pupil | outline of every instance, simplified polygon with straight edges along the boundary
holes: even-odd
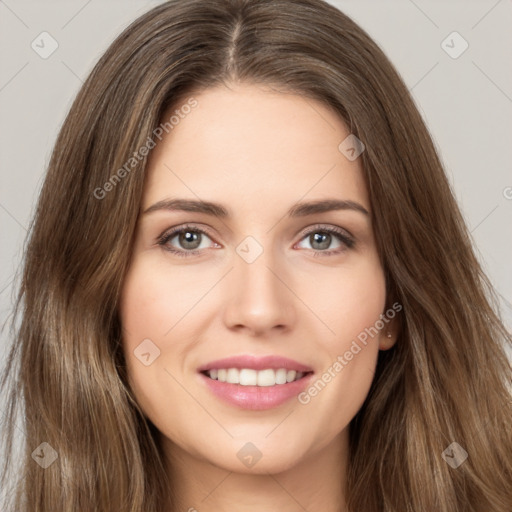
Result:
[[[316,233],[313,236],[312,246],[314,247],[313,243],[319,243],[321,247],[316,247],[316,248],[321,249],[325,249],[329,248],[331,235],[327,233],[322,234]]]
[[[197,248],[199,244],[197,244],[197,243],[199,239],[199,235],[200,234],[188,231],[183,233],[182,233],[180,237],[180,242],[184,248],[193,249]]]

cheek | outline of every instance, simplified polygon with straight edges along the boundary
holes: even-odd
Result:
[[[154,339],[159,339],[165,331],[169,329],[171,320],[169,316],[169,311],[173,311],[174,307],[168,308],[167,303],[172,300],[171,294],[162,295],[164,287],[162,282],[157,280],[155,270],[142,264],[135,263],[131,268],[125,280],[123,287],[120,311],[126,344],[131,348],[136,348],[132,346],[140,337]]]
[[[135,259],[125,279],[121,295],[120,312],[125,338],[126,348],[132,348],[144,338],[150,338],[163,348],[168,344],[176,331],[180,329],[179,323],[192,309],[199,299],[207,290],[212,277],[200,273],[185,272],[179,268],[170,274],[169,267],[153,257]],[[173,342],[173,350],[179,347],[180,342],[175,338]]]
[[[135,394],[140,405],[148,412],[149,405],[162,387],[169,387],[169,377],[165,370],[169,366],[170,354],[167,346],[173,340],[173,355],[179,354],[181,343],[169,334],[173,327],[185,313],[186,301],[181,293],[175,291],[180,288],[180,283],[163,277],[158,265],[152,264],[150,260],[141,258],[134,260],[125,279],[122,290],[119,310],[123,333],[123,346],[130,385]]]
[[[165,432],[173,439],[179,439],[181,435],[193,421],[188,412],[190,408],[189,397],[179,384],[182,380],[181,372],[194,331],[187,331],[184,327],[187,319],[186,315],[197,301],[197,292],[206,286],[196,281],[196,277],[178,270],[170,275],[168,267],[163,269],[160,262],[154,258],[140,258],[134,259],[123,284],[120,305],[120,317],[123,328],[123,344],[129,385],[139,406],[145,415],[160,431]],[[174,414],[176,410],[180,411],[178,423]]]
[[[320,339],[318,348],[326,354],[324,370],[300,398],[301,403],[320,414],[330,416],[330,422],[322,427],[327,438],[346,426],[363,404],[372,383],[378,355],[380,330],[375,327],[384,312],[385,302],[385,279],[380,265],[376,259],[363,264],[340,272],[338,283],[326,282],[321,294],[319,288],[315,294],[320,318],[324,320],[329,329]]]
[[[368,343],[372,339],[377,340],[378,335],[368,336],[368,330],[375,325],[384,311],[386,296],[384,275],[380,264],[376,258],[368,258],[367,260],[359,261],[357,265],[349,266],[340,270],[335,279],[330,275],[316,281],[314,288],[310,282],[304,292],[318,317],[322,320],[326,328],[322,337],[323,343],[328,352],[335,356],[350,349],[352,340],[358,340],[364,343],[366,335]]]

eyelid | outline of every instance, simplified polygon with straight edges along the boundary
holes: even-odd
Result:
[[[309,226],[303,229],[299,234],[302,237],[315,231],[325,231],[335,233],[350,239],[354,240],[355,238],[349,231],[336,225],[328,224],[317,223]]]

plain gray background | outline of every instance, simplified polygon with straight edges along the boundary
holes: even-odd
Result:
[[[330,1],[359,23],[378,43],[393,62],[409,88],[433,136],[470,229],[481,261],[491,280],[502,297],[502,312],[509,330],[512,324],[512,236],[512,174],[511,170],[512,122],[512,0],[437,1],[417,0],[334,0]],[[4,322],[11,310],[14,274],[21,260],[22,246],[55,138],[74,97],[86,76],[101,54],[118,34],[134,19],[160,2],[81,0],[52,1],[0,0],[0,171],[0,213],[1,239],[0,262],[0,321]],[[58,49],[45,60],[31,46],[33,40],[41,46],[41,32],[47,32],[58,42]],[[3,331],[0,343],[0,368],[5,357],[8,333]],[[463,49],[465,40],[469,46],[460,56],[455,55]],[[51,43],[46,39],[45,49]]]

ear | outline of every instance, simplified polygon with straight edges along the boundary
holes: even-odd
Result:
[[[379,333],[379,350],[388,350],[394,346],[397,340],[400,331],[399,327],[399,323],[396,317],[387,323],[384,327]]]

